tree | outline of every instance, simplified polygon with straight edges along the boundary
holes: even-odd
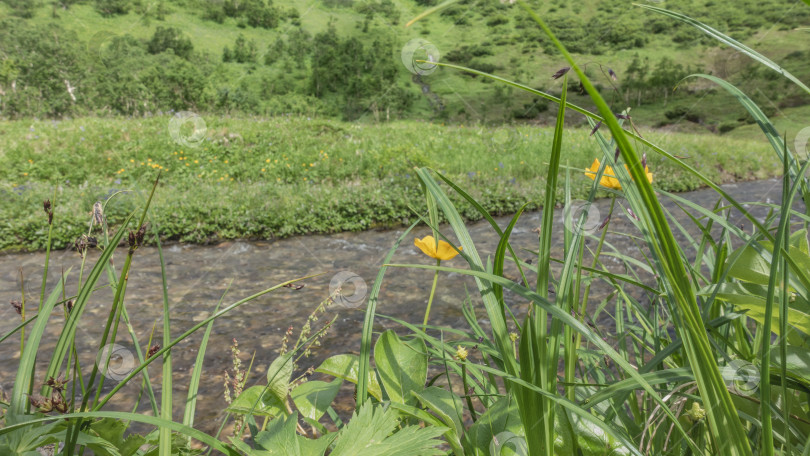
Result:
[[[101,15],[106,17],[118,15],[124,15],[128,13],[131,6],[130,0],[96,0],[96,9]]]
[[[669,93],[680,80],[684,78],[688,74],[685,68],[681,64],[677,64],[671,59],[667,57],[663,57],[658,63],[650,76],[649,81],[650,86],[662,90],[664,97],[664,105],[666,105]]]
[[[630,101],[631,91],[635,91],[636,99],[636,107],[642,104],[642,93],[647,87],[647,76],[649,72],[649,59],[645,57],[643,62],[638,53],[635,53],[633,59],[628,67],[625,71],[623,77],[622,88],[625,89],[625,102],[629,107]]]
[[[244,36],[240,34],[235,41],[232,56],[233,61],[240,63],[256,63],[257,47],[254,41],[250,40],[251,41],[246,40]],[[224,61],[224,54],[223,59]]]
[[[270,3],[266,4],[261,0],[248,0],[243,7],[243,14],[247,19],[248,25],[255,28],[260,28],[271,29],[278,26],[280,14],[278,10]]]
[[[191,58],[193,47],[191,40],[183,35],[181,31],[173,27],[158,27],[150,40],[147,44],[147,51],[151,54],[157,54],[168,51],[170,49],[178,56],[187,60]]]

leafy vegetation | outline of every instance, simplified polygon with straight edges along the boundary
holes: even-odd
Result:
[[[187,0],[181,1],[91,0],[48,2],[5,0],[0,3],[0,17],[7,16],[0,27],[0,116],[11,118],[32,116],[62,118],[97,114],[137,116],[168,110],[269,115],[290,114],[370,121],[421,119],[458,123],[553,122],[554,116],[538,98],[466,73],[441,68],[428,75],[416,75],[406,69],[401,51],[411,39],[423,39],[436,46],[438,60],[496,74],[559,95],[559,83],[547,77],[562,64],[552,43],[516,5],[485,0],[464,0],[405,29],[400,18],[415,16],[429,1],[401,0],[316,1],[307,11],[294,0]],[[753,121],[733,100],[702,83],[686,82],[673,92],[674,85],[687,73],[704,72],[725,78],[750,94],[771,115],[791,117],[790,109],[810,105],[810,96],[706,36],[696,34],[686,25],[618,1],[588,0],[578,2],[530,2],[581,61],[588,62],[583,71],[606,91],[606,98],[616,113],[632,106],[636,123],[648,126],[674,125],[683,130],[727,132]],[[668,0],[668,9],[686,12],[736,39],[755,45],[800,78],[810,75],[808,40],[790,40],[810,18],[798,0],[739,1],[730,6],[710,1]],[[571,89],[571,102],[594,108],[586,94]],[[689,108],[689,117],[677,114]]]
[[[41,230],[39,215],[29,209],[56,194],[58,222],[52,241],[57,248],[69,247],[86,229],[86,214],[96,201],[103,201],[116,193],[115,202],[108,211],[108,221],[116,227],[144,198],[157,171],[162,171],[159,198],[152,204],[152,217],[160,226],[162,239],[201,243],[236,238],[275,238],[301,234],[359,230],[399,225],[417,220],[409,206],[419,205],[420,188],[414,181],[414,167],[430,166],[461,182],[483,207],[493,214],[513,213],[528,201],[530,209],[542,205],[545,188],[537,173],[549,161],[553,130],[547,128],[446,126],[416,122],[376,125],[364,125],[298,117],[265,119],[204,117],[205,133],[197,142],[188,124],[173,133],[168,130],[174,117],[161,116],[138,120],[85,118],[62,121],[21,120],[3,123],[0,144],[0,215],[7,222],[0,226],[0,249],[37,250],[45,248],[48,234]],[[779,166],[768,158],[766,142],[705,135],[670,134],[645,130],[644,137],[676,153],[718,183],[778,176]],[[588,167],[599,150],[586,129],[572,129],[564,142],[564,165],[577,169]],[[704,183],[665,160],[650,155],[649,164],[659,171],[655,181],[658,188],[670,191],[694,190]],[[483,216],[461,197],[451,197],[465,218],[476,221]],[[579,173],[572,184],[576,198],[587,196],[590,182]]]

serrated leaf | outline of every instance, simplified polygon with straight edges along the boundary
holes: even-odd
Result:
[[[406,426],[394,432],[399,424],[397,411],[392,408],[385,409],[379,405],[375,406],[368,400],[339,433],[336,444],[329,456],[430,456],[444,454],[437,446],[443,442],[437,439],[447,429],[443,427],[431,427],[421,428],[417,426]]]
[[[143,444],[147,442],[143,436],[134,433],[124,437],[127,426],[125,422],[109,418],[104,418],[94,422],[91,426],[91,430],[96,433],[99,437],[109,442],[115,446],[122,456],[133,456]],[[103,452],[97,452],[97,456],[113,455],[113,453]]]

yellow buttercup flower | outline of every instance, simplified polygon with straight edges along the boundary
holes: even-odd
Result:
[[[617,190],[621,190],[621,185],[619,181],[616,177],[615,173],[612,167],[608,165],[609,166],[605,166],[605,170],[599,183],[605,187]],[[594,180],[598,172],[600,165],[599,159],[595,159],[591,166],[585,170],[585,175],[591,179]],[[649,171],[649,167],[645,165],[645,173],[649,182],[652,183],[653,179],[653,174]],[[629,169],[625,164],[625,168]]]
[[[468,352],[465,348],[461,346],[457,346],[456,358],[461,361],[466,361],[466,360],[468,356]]]
[[[422,239],[415,238],[414,245],[419,248],[422,252],[431,257],[440,260],[449,260],[455,257],[458,253],[450,244],[445,241],[441,240],[438,241],[438,248],[434,236],[427,236]],[[459,247],[457,248],[460,250],[463,248]]]

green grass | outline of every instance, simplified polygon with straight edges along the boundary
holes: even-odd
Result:
[[[413,0],[393,0],[392,4],[399,14],[397,23],[378,15],[372,22],[372,29],[394,34],[396,47],[380,58],[395,60],[400,70],[396,80],[417,100],[402,117],[429,119],[436,116],[427,99],[411,81],[411,75],[399,65],[401,47],[411,38],[423,38],[434,44],[444,57],[463,46],[478,45],[488,49],[491,54],[475,58],[478,62],[495,65],[495,74],[559,94],[559,82],[550,80],[550,75],[566,64],[559,56],[521,35],[532,26],[521,22],[519,9],[494,2],[477,5],[454,15],[435,14],[406,29],[404,23],[423,9]],[[41,5],[27,22],[38,27],[54,22],[77,34],[79,41],[86,42],[99,32],[121,35],[128,34],[141,40],[148,40],[158,26],[179,27],[192,41],[196,52],[207,54],[210,61],[220,62],[224,46],[232,47],[237,36],[241,34],[258,45],[259,71],[248,65],[232,63],[219,66],[210,82],[212,93],[223,86],[234,90],[242,84],[260,85],[251,74],[270,72],[267,77],[284,83],[290,92],[300,96],[308,90],[305,86],[306,71],[291,70],[293,56],[275,63],[271,69],[262,68],[263,56],[277,39],[285,37],[297,27],[287,20],[272,31],[238,26],[238,19],[228,18],[221,24],[203,18],[203,1],[171,2],[165,20],[145,19],[133,10],[128,15],[105,18],[96,13],[92,2],[82,2],[57,11],[59,17],[53,18],[51,5]],[[643,47],[614,46],[599,50],[584,50],[573,54],[578,61],[588,63],[587,72],[598,83],[609,89],[610,83],[601,75],[598,64],[617,70],[620,85],[625,79],[625,71],[635,55],[650,59],[653,67],[661,57],[714,74],[731,74],[765,90],[771,81],[763,77],[747,78],[740,74],[752,64],[746,59],[733,59],[714,42],[695,36],[693,41],[673,43],[671,33],[651,33],[647,26],[657,16],[625,2],[617,3],[604,0],[589,0],[581,2],[537,2],[538,11],[550,15],[581,17],[585,23],[593,17],[609,17],[614,24],[631,23],[631,33],[647,40]],[[448,121],[498,123],[511,120],[516,113],[535,103],[533,97],[519,92],[502,91],[502,87],[458,72],[441,69],[424,79],[447,106],[440,116]],[[742,41],[757,48],[778,62],[792,52],[810,51],[810,41],[796,38],[801,32],[777,25],[764,24],[746,7],[735,8],[734,13],[694,2],[669,1],[668,8],[685,11],[712,24],[719,24],[742,36]],[[301,27],[313,35],[326,30],[331,20],[341,38],[354,37],[367,44],[374,37],[362,31],[364,16],[357,8],[365,2],[343,2],[350,6],[330,7],[320,1],[302,2],[291,0],[278,0],[273,3],[282,10],[296,8],[301,16]],[[702,128],[712,129],[723,123],[734,122],[739,112],[731,99],[709,95],[697,108],[705,114]],[[653,126],[667,121],[663,114],[668,107],[661,99],[638,107],[635,119],[639,124]],[[617,113],[626,107],[623,97],[610,92],[606,97]],[[797,6],[786,0],[769,0],[772,12]],[[586,94],[569,94],[572,102],[592,107]],[[508,19],[505,24],[489,26],[485,23],[496,13]],[[550,109],[536,119],[548,124],[553,124],[554,112]],[[701,127],[686,122],[678,122],[676,128],[688,131]],[[696,99],[688,95],[677,95],[676,101],[692,105]],[[793,71],[802,76],[810,73],[807,64],[795,63],[801,67]],[[256,87],[250,87],[252,97],[268,97]],[[11,12],[7,5],[0,2],[0,14]],[[705,94],[705,87],[697,87],[697,98]],[[325,98],[327,106],[335,101]]]
[[[15,121],[1,123],[0,188],[5,195],[0,204],[0,216],[8,222],[0,228],[0,249],[38,250],[45,246],[45,234],[39,227],[39,206],[56,189],[58,223],[53,244],[62,249],[86,229],[87,216],[94,203],[122,190],[133,192],[117,196],[107,208],[111,223],[119,223],[148,191],[158,171],[162,171],[161,189],[151,207],[165,239],[198,242],[237,238],[274,238],[296,234],[321,233],[399,225],[416,219],[409,208],[420,192],[413,168],[430,166],[463,183],[485,208],[495,214],[514,213],[524,202],[536,209],[543,199],[545,175],[551,147],[551,128],[519,127],[446,126],[419,122],[399,122],[382,125],[367,125],[308,118],[205,118],[208,134],[197,147],[184,147],[173,141],[168,129],[169,116],[144,119],[90,118],[61,121]],[[719,183],[776,176],[779,167],[767,158],[768,144],[725,136],[644,132],[646,138],[677,155],[689,157],[686,161]],[[562,165],[574,168],[574,197],[585,196],[590,181],[580,173],[600,152],[588,129],[571,129],[563,142]],[[699,181],[652,153],[648,154],[657,189],[683,191],[698,188]],[[481,218],[473,208],[457,199],[462,214],[472,219]]]

